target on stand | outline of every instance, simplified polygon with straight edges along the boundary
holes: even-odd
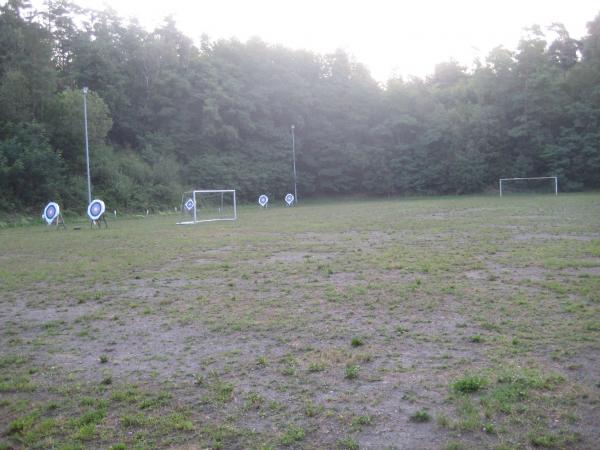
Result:
[[[264,195],[260,195],[258,199],[258,202],[261,207],[265,207],[268,203],[269,199],[268,196],[263,194]]]
[[[105,210],[105,205],[103,201],[98,199],[94,199],[89,205],[87,211],[88,215],[92,221],[96,221],[104,214]]]
[[[289,193],[285,195],[285,201],[290,207],[293,202],[294,202],[294,198],[295,198],[293,194]]]
[[[60,208],[58,204],[54,202],[51,202],[46,205],[42,217],[49,225],[53,223],[59,215],[60,213]]]
[[[187,210],[190,211],[194,208],[195,204],[193,200],[191,198],[187,200],[184,205]]]

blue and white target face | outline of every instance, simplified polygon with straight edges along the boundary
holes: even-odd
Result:
[[[58,204],[54,202],[49,202],[44,209],[44,212],[42,216],[47,223],[50,224],[57,218],[60,213],[60,209]]]
[[[285,197],[285,202],[289,205],[291,205],[294,201],[294,195],[290,193],[287,193]]]
[[[259,196],[258,202],[260,206],[265,207],[268,203],[269,199],[268,196],[263,194]]]
[[[103,201],[98,199],[95,199],[89,204],[88,209],[88,216],[89,216],[91,220],[97,220],[104,214],[105,210],[105,205]]]
[[[192,199],[188,199],[185,203],[184,205],[187,210],[190,211],[193,209],[195,205],[193,200]]]

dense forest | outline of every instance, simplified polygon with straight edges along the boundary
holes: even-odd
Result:
[[[452,61],[440,63],[428,78],[391,79],[384,85],[373,80],[366,68],[343,51],[322,55],[270,45],[258,39],[213,41],[206,37],[196,44],[180,32],[170,18],[151,33],[135,22],[126,22],[111,11],[89,11],[63,0],[48,1],[42,10],[33,10],[24,0],[8,0],[0,9],[0,210],[39,209],[52,198],[68,209],[83,208],[86,202],[82,87],[89,86],[87,100],[93,193],[112,207],[125,209],[170,207],[177,205],[184,188],[236,188],[242,198],[254,200],[260,192],[279,196],[292,188],[291,123],[295,129],[299,195],[304,196],[347,194],[386,195],[468,193],[489,190],[502,176],[559,176],[562,191],[600,188],[600,14],[588,24],[588,34],[580,40],[572,38],[562,24],[530,27],[515,50],[499,47],[468,69]]]

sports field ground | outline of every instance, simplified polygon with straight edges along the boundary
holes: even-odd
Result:
[[[538,448],[596,449],[600,442],[600,193],[497,198],[493,196],[308,202],[294,208],[241,206],[238,221],[176,226],[177,216],[109,220],[109,229],[90,230],[84,222],[81,231],[48,231],[44,225],[0,230],[0,448],[180,448],[282,448],[515,449]]]

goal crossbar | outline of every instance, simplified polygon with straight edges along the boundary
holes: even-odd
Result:
[[[547,177],[527,177],[505,178],[500,178],[499,181],[499,188],[500,196],[502,196],[503,192],[503,182],[507,181],[530,180],[537,180],[550,179],[554,180],[554,194],[557,195],[558,193],[558,177],[554,176],[551,176]]]

